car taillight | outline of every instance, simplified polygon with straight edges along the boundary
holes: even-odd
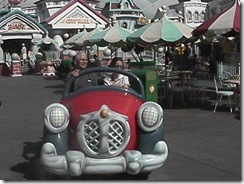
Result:
[[[68,109],[63,105],[59,103],[55,103],[51,104],[45,109],[44,114],[44,123],[46,127],[50,132],[57,133],[64,131],[67,128],[69,121],[70,116],[69,113]]]
[[[155,130],[162,124],[163,120],[163,111],[162,107],[158,104],[150,101],[151,102],[145,102],[140,108],[137,115],[139,127],[140,126],[142,129],[143,130],[147,132],[150,132]]]

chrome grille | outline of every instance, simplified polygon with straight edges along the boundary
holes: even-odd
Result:
[[[100,137],[100,133],[99,124],[97,122],[93,121],[86,123],[85,126],[85,130],[84,132],[85,136],[85,140],[87,144],[88,147],[95,152],[98,152],[99,151]]]
[[[121,145],[123,145],[125,137],[124,139],[124,130],[122,125],[121,127],[121,124],[117,121],[111,121],[109,124],[108,140],[109,144],[109,151],[113,152],[114,151],[115,151],[121,147]]]
[[[108,151],[110,152],[114,152],[120,148],[123,144],[125,139],[124,136],[124,129],[120,122],[114,120],[109,123],[109,127],[107,136],[108,144]],[[88,147],[93,151],[97,153],[99,152],[99,149],[101,141],[101,135],[100,137],[101,131],[99,125],[100,124],[94,121],[92,121],[85,124],[85,133],[84,131],[85,137],[85,141]]]
[[[115,112],[110,109],[106,105],[102,105],[100,109],[91,113],[80,116],[81,120],[77,128],[77,140],[80,146],[80,149],[87,155],[91,157],[100,158],[107,158],[117,156],[122,153],[127,146],[130,140],[131,131],[130,129],[130,125],[128,121],[128,117],[122,114]],[[107,115],[106,112],[110,112]],[[103,112],[104,114],[100,113]]]

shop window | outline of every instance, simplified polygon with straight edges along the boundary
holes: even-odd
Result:
[[[201,17],[200,21],[203,22],[204,22],[205,16],[205,12],[203,10],[201,13]]]
[[[122,27],[126,29],[127,29],[127,25],[128,26],[126,22],[123,22]]]
[[[199,22],[199,12],[195,11],[194,14],[194,22]]]
[[[187,16],[187,22],[192,22],[193,20],[192,16],[192,12],[190,11],[188,11],[187,14],[186,18]]]

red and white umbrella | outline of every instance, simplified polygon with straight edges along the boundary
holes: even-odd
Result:
[[[170,20],[166,14],[164,14],[162,18],[158,21],[145,25],[134,32],[128,36],[127,37],[127,42],[132,44],[135,45],[143,45],[141,46],[149,45],[158,44],[156,45],[165,44],[172,44],[181,43],[186,41],[192,38],[192,34],[193,28],[183,23],[176,21]]]
[[[228,9],[221,13],[217,14],[204,22],[199,26],[192,32],[194,36],[198,36],[203,35],[207,37],[212,37],[218,34],[228,37],[240,35],[240,24],[241,20],[240,11],[240,0],[235,0],[234,4]]]

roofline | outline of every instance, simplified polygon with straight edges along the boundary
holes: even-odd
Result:
[[[83,0],[71,0],[70,2],[66,4],[63,8],[60,9],[51,16],[44,20],[45,21],[42,21],[47,23],[51,21],[59,15],[65,10],[63,9],[68,9],[70,7],[75,3],[78,2],[85,6],[88,9],[100,17],[106,22],[109,23],[109,20],[104,16],[96,10],[91,7]]]
[[[2,22],[7,18],[15,14],[19,14],[26,18],[27,19],[28,19],[34,23],[34,24],[38,25],[39,28],[45,33],[47,33],[47,29],[40,23],[33,18],[29,15],[24,13],[21,11],[17,9],[14,10],[5,15],[0,18],[0,22]]]

